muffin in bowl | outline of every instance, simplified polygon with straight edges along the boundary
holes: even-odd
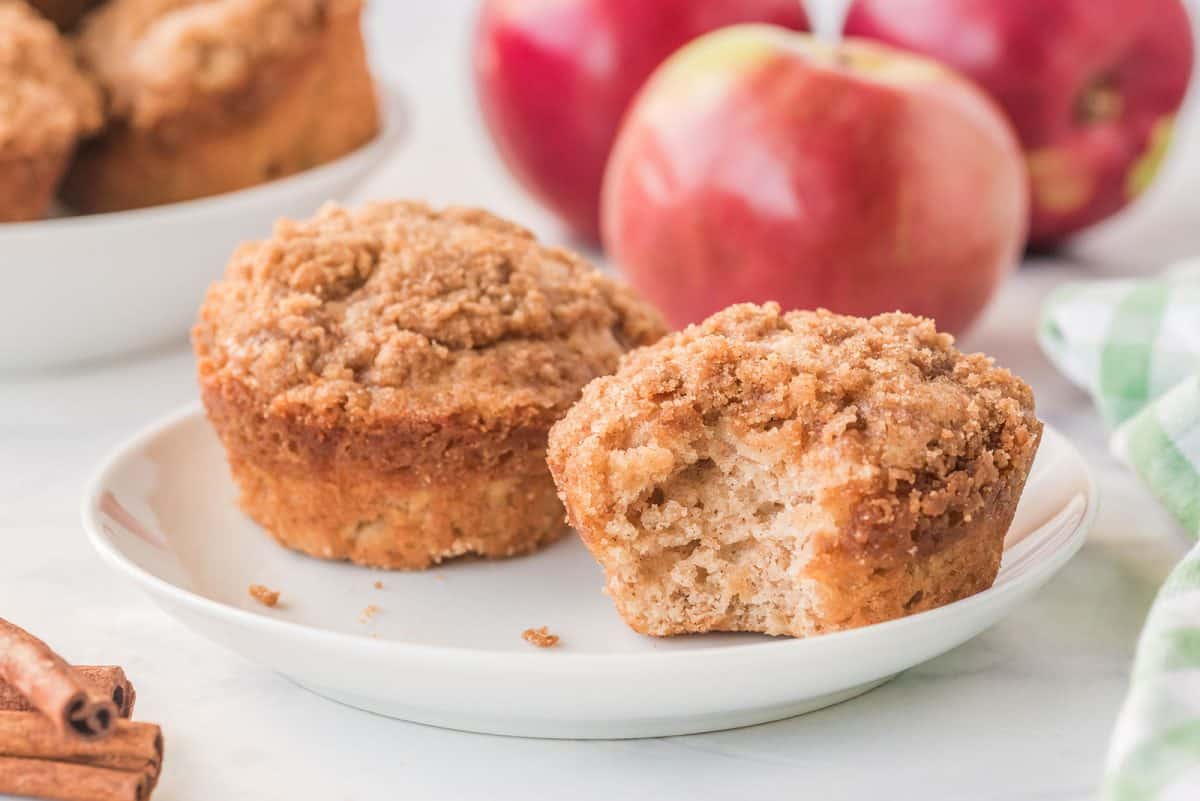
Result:
[[[526,230],[479,210],[433,210],[419,203],[373,203],[355,211],[329,205],[307,222],[280,222],[271,239],[243,246],[233,257],[224,278],[209,291],[193,334],[203,404],[227,451],[243,509],[282,544],[315,556],[389,568],[421,568],[461,554],[502,557],[528,552],[559,537],[567,526],[545,460],[547,432],[593,377],[612,371],[625,350],[654,341],[665,332],[658,313],[568,251],[542,246]]]
[[[63,174],[80,138],[93,132],[103,123],[99,89],[79,70],[70,47],[50,22],[40,16],[21,0],[0,0],[0,222],[35,220],[45,216]]]
[[[351,152],[372,139],[379,128],[377,101],[360,31],[361,0],[111,0],[86,17],[76,35],[77,48],[86,67],[96,75],[108,98],[110,123],[105,132],[82,148],[64,186],[63,197],[75,210],[88,213],[129,209],[193,199],[244,188],[308,169]]]
[[[990,587],[999,569],[1003,544],[1042,433],[1028,386],[981,354],[964,355],[930,321],[895,312],[863,320],[822,311],[781,313],[778,305],[730,307],[703,322],[626,356],[616,374],[595,380],[550,434],[549,463],[572,522],[606,574],[606,590],[628,625],[652,636],[709,631],[749,631],[800,637],[881,622],[949,603]]]

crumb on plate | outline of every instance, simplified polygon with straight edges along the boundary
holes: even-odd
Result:
[[[280,593],[265,586],[260,584],[251,584],[248,588],[248,592],[251,597],[262,605],[273,608],[277,605],[279,599]]]
[[[380,607],[375,604],[369,604],[364,608],[360,614],[359,621],[361,623],[365,623],[372,619],[374,615],[380,611]]]
[[[522,638],[526,641],[540,648],[547,648],[554,647],[559,641],[559,636],[551,633],[545,625],[537,629],[531,628],[527,629],[522,632]]]

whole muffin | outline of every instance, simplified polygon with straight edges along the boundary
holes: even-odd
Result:
[[[626,622],[638,632],[656,635],[709,631],[751,631],[800,637],[879,622],[949,603],[990,587],[999,569],[1004,540],[1042,433],[1028,386],[981,354],[963,355],[927,320],[897,313],[862,319],[822,311],[781,313],[777,304],[732,306],[703,322],[628,355],[615,375],[594,380],[550,436],[549,463],[572,522],[606,573],[608,593]]]
[[[97,129],[102,124],[101,101],[97,87],[79,71],[70,47],[50,22],[40,16],[21,0],[0,0],[0,222],[34,220],[44,216],[79,139]]]
[[[280,222],[270,240],[244,246],[234,255],[223,280],[210,288],[193,335],[203,402],[225,446],[244,510],[281,543],[315,556],[390,568],[421,568],[464,553],[502,558],[529,551],[562,535],[565,517],[545,462],[547,432],[592,378],[614,370],[623,351],[656,340],[665,330],[656,312],[568,251],[541,246],[528,231],[480,210],[433,210],[419,203],[370,204],[354,212],[330,205],[308,222]]]
[[[82,149],[65,185],[64,198],[79,211],[94,212],[128,209],[191,199],[244,188],[313,167],[347,153],[369,141],[379,129],[377,103],[360,30],[361,0],[111,0],[84,19],[77,37],[78,50],[107,93],[111,123],[105,133]]]

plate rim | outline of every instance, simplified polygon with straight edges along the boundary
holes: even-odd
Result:
[[[1075,460],[1085,481],[1084,509],[1066,542],[1012,581],[934,609],[879,623],[805,638],[773,637],[764,641],[714,646],[706,649],[653,652],[572,653],[560,651],[547,660],[544,654],[373,638],[268,616],[212,599],[153,574],[126,557],[109,539],[96,516],[100,498],[112,475],[133,454],[158,437],[178,427],[198,420],[210,426],[198,399],[151,422],[109,450],[85,486],[80,511],[82,524],[90,544],[110,567],[137,583],[146,593],[163,595],[193,613],[215,618],[240,628],[270,632],[293,639],[326,640],[330,645],[377,655],[424,657],[446,663],[478,664],[482,659],[499,668],[498,662],[510,663],[524,671],[557,672],[653,662],[655,667],[696,659],[700,653],[706,661],[751,658],[773,648],[773,656],[838,647],[843,644],[889,632],[934,625],[939,620],[974,607],[1000,602],[1032,585],[1035,590],[1064,567],[1082,546],[1098,512],[1098,495],[1094,477],[1084,457],[1069,439],[1050,424],[1044,423],[1043,438],[1054,437]]]

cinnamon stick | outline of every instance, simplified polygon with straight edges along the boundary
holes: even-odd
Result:
[[[105,697],[110,697],[116,706],[120,717],[127,719],[131,717],[136,695],[132,684],[120,666],[76,666],[70,667],[90,694]],[[0,710],[19,711],[28,711],[36,709],[27,698],[6,682],[0,681]]]
[[[146,801],[150,791],[150,780],[143,773],[120,771],[107,768],[46,760],[9,757],[0,757],[0,793],[61,801]]]
[[[111,736],[101,741],[88,741],[75,738],[62,738],[52,724],[38,712],[0,711],[0,756],[70,762],[120,770],[146,773],[151,785],[156,781],[162,765],[163,744],[160,727],[153,724],[119,720]]]
[[[0,619],[0,678],[12,686],[38,710],[48,717],[60,733],[85,739],[97,739],[110,734],[118,717],[117,708],[110,697],[91,696],[83,683],[63,660],[41,640],[4,619]]]

